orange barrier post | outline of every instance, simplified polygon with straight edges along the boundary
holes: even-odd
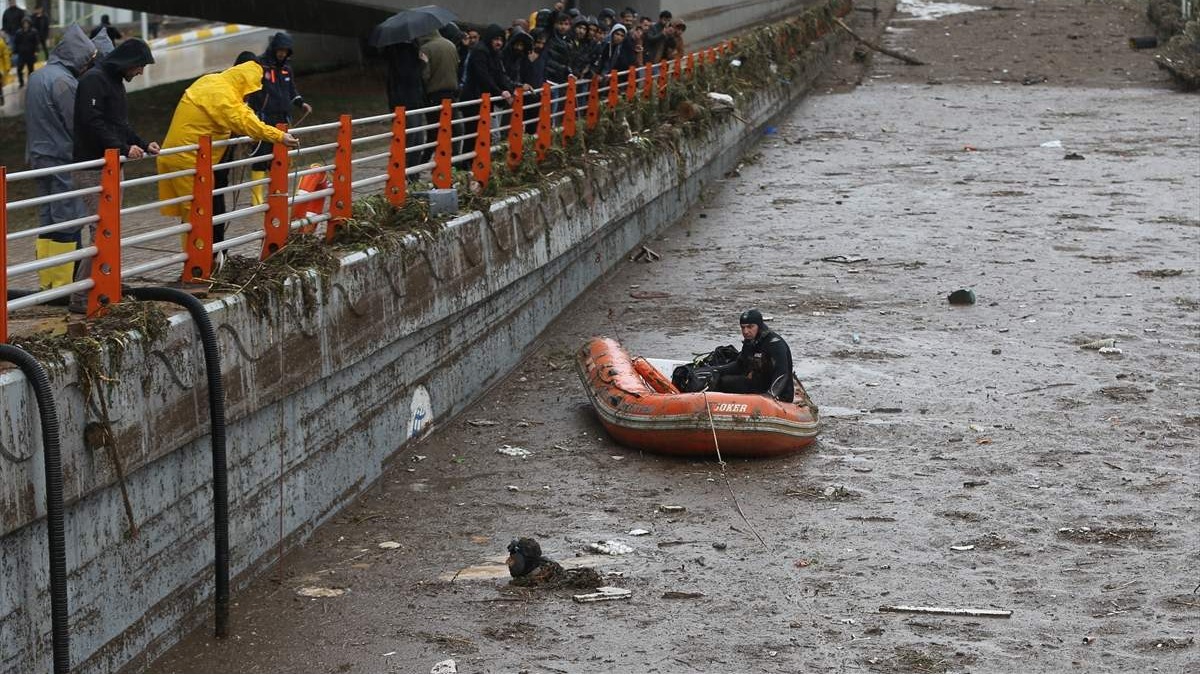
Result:
[[[515,170],[520,164],[523,159],[524,119],[524,104],[523,97],[524,91],[523,87],[517,89],[514,95],[512,106],[512,112],[508,137],[508,146],[507,165],[510,170]]]
[[[480,111],[476,137],[475,151],[476,155],[473,161],[472,168],[474,178],[480,183],[482,187],[486,187],[490,178],[491,168],[491,109],[490,94],[484,92],[481,97]]]
[[[290,232],[290,216],[288,207],[289,185],[288,169],[289,165],[288,147],[276,143],[273,148],[273,157],[270,169],[267,203],[268,207],[264,220],[265,237],[260,259],[264,260],[286,245]],[[281,123],[276,126],[286,131],[288,125]]]
[[[688,56],[687,68],[687,72],[689,76],[694,76],[697,64],[697,57],[696,52],[691,52]]]
[[[658,94],[660,98],[665,98],[670,67],[672,63],[671,61],[664,61],[659,64]]]
[[[551,107],[552,88],[547,81],[542,87],[536,143],[535,144],[537,161],[540,162],[544,160],[552,142]]]
[[[91,263],[91,276],[93,286],[88,295],[87,316],[92,317],[104,311],[110,303],[119,302],[121,297],[121,253],[120,249],[121,169],[118,149],[110,148],[105,151],[105,164],[101,172],[98,220],[94,245],[98,250]]]
[[[644,76],[643,99],[648,100],[653,96],[653,72],[652,65],[648,64],[644,68]]]
[[[706,50],[709,64],[715,64],[718,60],[716,52],[716,48],[711,47]]]
[[[590,86],[588,100],[586,111],[586,125],[588,130],[594,129],[598,123],[599,119],[600,99],[600,91],[601,79],[597,76],[592,76]]]
[[[452,128],[452,103],[450,99],[443,99],[440,116],[437,143],[435,151],[435,165],[432,177],[432,181],[435,187],[443,189],[449,188],[452,183],[451,166],[453,133]]]
[[[406,169],[406,112],[404,107],[395,107],[392,129],[392,134],[387,175],[386,193],[390,204],[394,206],[402,206],[406,201],[407,186]]]
[[[8,337],[7,277],[7,236],[8,232],[7,221],[7,171],[5,166],[0,166],[0,261],[4,261],[6,269],[0,277],[0,300],[3,304],[3,311],[0,315],[0,343],[8,343]]]
[[[194,283],[211,277],[213,258],[213,185],[214,181],[213,168],[213,153],[211,136],[205,135],[199,138],[189,220],[192,229],[185,237],[185,252],[188,256],[181,279],[184,283]]]
[[[351,188],[352,178],[352,142],[353,136],[352,119],[349,114],[341,114],[339,118],[339,130],[334,161],[333,194],[330,204],[330,219],[326,225],[326,241],[331,242],[336,234],[337,228],[353,215],[353,200]]]
[[[609,90],[607,100],[607,108],[610,110],[615,110],[619,103],[619,93],[620,87],[619,72],[615,69],[610,72]]]
[[[677,80],[677,81],[681,79],[683,70],[683,57],[684,56],[680,55],[675,58],[673,73],[673,79]]]
[[[563,147],[567,147],[568,143],[576,134],[577,108],[577,82],[574,75],[569,75],[566,90],[566,96],[562,128],[561,139]]]
[[[637,66],[631,66],[626,72],[626,101],[631,102],[635,100],[637,95]]]

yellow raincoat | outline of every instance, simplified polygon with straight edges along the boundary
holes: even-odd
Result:
[[[12,54],[5,41],[0,36],[0,87],[2,87],[12,79],[9,73],[12,67]],[[4,97],[1,91],[0,93],[0,98]]]
[[[233,134],[244,135],[260,140],[273,143],[281,143],[284,132],[262,122],[244,101],[244,96],[262,89],[263,67],[253,60],[220,72],[201,77],[186,90],[174,113],[170,127],[162,145],[166,148],[196,144],[202,135],[210,135],[214,142],[227,139]],[[159,174],[194,168],[197,154],[193,151],[157,157],[157,168]],[[164,200],[192,194],[194,176],[182,176],[159,182],[159,199]],[[190,213],[190,201],[161,207],[161,214],[184,218]]]

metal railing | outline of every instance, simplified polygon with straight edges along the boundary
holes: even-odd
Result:
[[[691,77],[733,51],[731,41],[665,61],[609,73],[605,76],[543,85],[540,90],[516,90],[507,107],[495,106],[491,96],[410,110],[400,107],[389,113],[355,119],[343,114],[338,121],[289,130],[301,141],[318,133],[336,132],[336,141],[291,149],[275,144],[270,155],[236,156],[238,150],[258,143],[246,136],[216,141],[204,136],[194,145],[161,149],[159,157],[188,152],[197,154],[193,168],[125,180],[121,165],[131,161],[110,148],[103,159],[11,173],[0,166],[0,253],[7,262],[8,243],[81,227],[95,228],[94,240],[70,252],[9,264],[0,284],[5,306],[0,316],[0,342],[7,342],[9,312],[58,300],[77,293],[87,294],[87,315],[95,315],[120,298],[122,280],[178,267],[184,283],[201,283],[211,278],[216,253],[261,242],[260,259],[266,259],[282,248],[294,231],[314,232],[323,224],[325,241],[331,241],[342,223],[352,216],[354,193],[380,191],[393,206],[406,203],[409,180],[427,169],[436,188],[451,187],[453,166],[469,163],[472,178],[486,188],[492,174],[494,155],[503,148],[507,166],[514,170],[531,150],[540,163],[556,141],[566,148],[583,124],[589,130],[599,123],[601,112],[635,100],[666,96],[669,81]],[[93,195],[99,198],[96,214],[12,232],[7,228],[11,212]],[[99,171],[99,186],[7,202],[10,184],[73,171]],[[90,265],[90,273],[71,282],[8,299],[8,284],[13,278],[67,264]],[[128,188],[181,178],[192,178],[192,195],[122,206],[122,194]],[[151,223],[134,234],[122,235],[123,218],[186,203],[187,218]],[[269,176],[215,187],[215,171],[229,172],[265,161],[270,163]],[[179,251],[155,250],[159,255],[132,260],[130,248],[178,241]],[[237,196],[256,187],[264,188],[267,196],[259,205],[239,206]],[[214,198],[233,196],[228,212],[214,214]],[[327,177],[308,192],[297,187],[308,176]],[[214,226],[224,225],[229,237],[214,239]],[[526,129],[533,129],[533,148],[526,149]],[[428,154],[428,161],[408,163],[410,158]],[[322,160],[307,168],[302,163],[313,159]],[[821,27],[817,37],[832,29]]]

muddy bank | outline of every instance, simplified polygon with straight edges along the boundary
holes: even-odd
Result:
[[[1200,606],[1197,593],[1200,400],[1200,290],[1196,257],[1200,220],[1200,117],[1192,99],[1152,86],[1111,88],[1109,82],[1019,84],[969,74],[960,82],[870,77],[898,70],[879,61],[854,91],[812,99],[780,123],[703,204],[649,245],[664,256],[660,263],[624,263],[560,317],[521,366],[471,408],[399,458],[375,488],[323,529],[275,575],[235,595],[234,637],[219,645],[197,632],[152,667],[155,671],[423,672],[439,660],[455,657],[462,671],[881,671],[1196,671],[1200,656],[1194,641]],[[737,312],[757,304],[791,344],[799,372],[826,414],[824,432],[811,450],[780,460],[730,462],[728,481],[767,547],[759,545],[735,510],[716,462],[663,459],[615,445],[603,434],[569,365],[573,349],[593,333],[619,336],[633,352],[669,357],[735,341]],[[634,595],[626,602],[579,606],[567,592],[512,591],[498,563],[510,538],[535,535],[551,557],[571,561],[597,539],[619,539],[635,549],[628,555],[586,559]],[[1012,610],[1009,620],[880,613],[881,605],[927,605]],[[1120,21],[1122,5],[1052,2],[1062,34],[1085,11]],[[927,44],[950,25],[933,20],[891,47]],[[964,286],[976,291],[976,305],[952,308],[945,295]],[[1059,53],[1020,40],[1004,44],[1043,61]],[[1080,344],[1112,337],[1121,354],[1101,354]],[[341,590],[336,597],[312,599],[296,595],[302,586]],[[533,451],[525,460],[496,453],[505,444]],[[650,288],[671,296],[642,301],[632,296]],[[851,264],[822,261],[836,255],[867,258]]]

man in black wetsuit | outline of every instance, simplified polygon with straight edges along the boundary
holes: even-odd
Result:
[[[717,368],[721,376],[711,390],[732,393],[751,393],[768,394],[779,400],[791,402],[794,397],[791,354],[787,343],[777,334],[767,327],[759,310],[751,309],[741,313],[739,321],[743,338],[743,345],[737,361]]]

